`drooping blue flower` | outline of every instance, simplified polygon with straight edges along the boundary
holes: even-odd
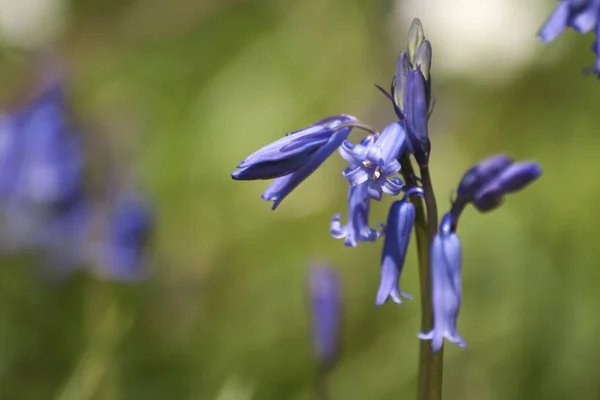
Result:
[[[369,221],[370,199],[368,195],[369,182],[365,182],[360,184],[350,186],[348,200],[348,222],[345,226],[340,223],[341,214],[336,214],[332,219],[330,225],[330,233],[334,238],[339,239],[345,238],[344,245],[351,247],[356,247],[359,242],[373,242],[384,233],[369,227]],[[382,226],[382,224],[377,225]]]
[[[593,29],[597,39],[600,34],[600,0],[561,0],[551,15],[542,27],[538,34],[541,40],[547,43],[553,40],[569,27],[581,34],[587,33]],[[598,58],[597,40],[593,47],[597,60],[594,68],[594,72],[598,75],[600,74],[600,58]]]
[[[402,303],[400,296],[410,300],[413,297],[402,292],[399,287],[399,280],[404,264],[407,251],[411,236],[415,218],[415,208],[408,198],[410,194],[408,194],[401,200],[393,203],[388,214],[387,225],[385,229],[385,238],[381,262],[380,284],[376,298],[376,305],[380,306],[390,297],[397,305]],[[422,188],[412,188],[417,189],[415,193],[422,195]]]
[[[452,227],[457,224],[452,215],[446,213],[440,225],[440,233],[434,237],[430,252],[431,264],[433,318],[433,328],[428,332],[422,332],[417,336],[423,340],[432,340],[432,351],[436,352],[440,350],[445,339],[462,347],[466,347],[466,342],[457,332],[457,318],[461,303],[461,268],[462,260],[460,239]]]
[[[20,143],[19,154],[20,163],[15,194],[19,201],[29,201],[39,204],[56,204],[67,201],[80,192],[82,183],[83,163],[82,149],[78,137],[71,132],[67,123],[64,88],[59,80],[49,85],[25,108],[15,115],[15,131],[19,138]]]
[[[8,200],[14,193],[18,178],[18,173],[20,165],[20,152],[21,148],[20,137],[15,128],[15,122],[13,117],[8,114],[0,114],[0,205],[4,206]]]
[[[470,199],[475,193],[478,190],[505,169],[511,165],[512,159],[506,155],[500,154],[485,159],[467,171],[459,184],[457,191],[457,196]]]
[[[398,160],[405,148],[405,131],[401,123],[392,123],[385,128],[381,135],[370,135],[359,144],[355,146],[348,141],[344,141],[339,151],[341,155],[350,165],[341,175],[353,185],[368,183],[368,194],[371,199],[381,200],[383,192],[394,197],[401,192],[403,185],[402,180],[394,176],[400,171],[400,164]]]
[[[258,150],[246,158],[238,165],[238,169],[232,173],[232,178],[238,180],[275,179],[295,172],[305,165],[314,163],[315,153],[329,142],[337,131],[335,128],[343,124],[357,120],[353,117],[348,115],[338,115],[321,120],[300,130],[288,133],[282,138]],[[349,133],[349,129],[341,131]]]
[[[237,180],[276,179],[265,191],[261,197],[266,201],[273,201],[272,210],[276,209],[286,196],[317,169],[342,143],[348,136],[352,129],[351,125],[340,129],[339,127],[357,120],[353,117],[346,114],[327,118],[298,131],[289,133],[283,138],[262,148],[248,157],[238,165],[239,170],[232,172],[232,178]]]
[[[150,208],[139,197],[131,195],[124,195],[115,205],[110,214],[107,236],[104,240],[100,256],[103,266],[104,272],[111,277],[123,280],[137,280],[144,277],[146,272],[143,268],[146,261],[147,250],[154,221]]]
[[[505,194],[517,192],[524,188],[540,176],[542,171],[539,165],[534,162],[516,162],[507,167],[476,192],[473,199],[473,204],[479,211],[486,212],[498,207],[501,203]]]
[[[311,309],[314,344],[317,358],[322,367],[330,367],[334,365],[338,358],[340,345],[341,303],[341,286],[339,274],[336,270],[325,265],[319,265],[311,268],[309,275],[309,291],[311,302]]]

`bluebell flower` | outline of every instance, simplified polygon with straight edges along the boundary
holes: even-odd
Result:
[[[504,154],[500,154],[488,158],[480,162],[465,173],[459,184],[457,191],[457,197],[471,198],[475,192],[487,183],[505,169],[513,162],[511,158]]]
[[[405,148],[405,131],[401,123],[392,123],[385,128],[380,136],[370,135],[356,146],[345,140],[340,148],[340,155],[351,165],[341,174],[353,185],[368,183],[368,194],[370,198],[377,200],[382,199],[382,192],[395,197],[401,192],[403,185],[401,179],[394,177],[400,170],[400,164],[398,160]]]
[[[273,179],[290,174],[310,162],[316,151],[325,146],[336,132],[335,127],[356,120],[353,116],[341,115],[324,119],[300,130],[289,133],[282,138],[260,149],[249,156],[238,165],[239,170],[234,171],[232,175],[233,179],[240,180]]]
[[[136,280],[144,277],[145,273],[143,268],[146,260],[147,250],[154,221],[152,213],[147,204],[134,195],[126,195],[119,200],[111,211],[107,235],[101,248],[102,253],[99,255],[105,272],[110,276],[122,280]]]
[[[457,333],[457,318],[461,303],[461,267],[462,261],[460,239],[451,226],[455,226],[454,216],[446,213],[440,225],[440,233],[434,237],[430,252],[431,266],[433,317],[433,327],[431,331],[419,333],[418,337],[423,340],[432,340],[432,351],[436,352],[440,350],[445,339],[462,347],[466,346],[465,340]]]
[[[15,115],[15,131],[20,137],[20,147],[19,151],[20,165],[15,196],[22,201],[29,201],[40,204],[55,204],[67,201],[81,190],[83,169],[83,151],[78,137],[69,131],[65,107],[65,94],[60,80],[49,85],[25,108]]]
[[[407,143],[410,151],[414,156],[418,164],[422,166],[428,164],[430,149],[430,141],[428,135],[428,127],[429,107],[427,93],[426,82],[419,66],[416,69],[409,72],[404,93],[404,117],[406,125],[407,135]]]
[[[348,136],[353,127],[337,128],[340,126],[357,120],[353,117],[348,115],[340,115],[324,119],[303,129],[289,133],[283,138],[256,151],[238,165],[239,170],[232,172],[232,178],[236,180],[276,179],[270,187],[261,195],[265,201],[274,201],[272,209],[276,209],[283,199],[322,164],[342,143]]]
[[[0,114],[0,204],[4,205],[8,199],[14,194],[15,189],[18,179],[18,173],[20,165],[20,156],[21,144],[20,137],[15,128],[15,122],[11,115],[7,114]]]
[[[309,274],[309,291],[311,302],[311,313],[313,321],[313,335],[316,354],[320,364],[324,367],[331,367],[337,361],[339,354],[340,342],[341,306],[341,287],[340,278],[337,270],[324,265],[312,267]]]
[[[579,33],[584,34],[593,30],[597,38],[600,34],[600,26],[599,22],[600,16],[600,0],[560,0],[554,11],[540,30],[538,34],[541,40],[547,43],[553,40],[561,34],[566,28],[571,27]],[[600,74],[600,60],[598,56],[597,40],[593,47],[593,49],[596,54],[597,59],[594,71],[597,75]]]
[[[505,194],[520,191],[540,176],[542,171],[539,165],[534,162],[518,162],[507,167],[474,194],[473,205],[480,211],[485,212],[496,208],[501,204]]]
[[[384,233],[369,227],[369,221],[370,199],[368,195],[369,182],[365,182],[357,185],[351,185],[349,190],[348,207],[348,221],[347,225],[342,225],[340,221],[342,214],[336,214],[332,219],[330,225],[330,233],[334,238],[339,239],[345,238],[344,245],[351,247],[356,247],[359,242],[373,242]],[[382,224],[377,225],[382,226]]]
[[[409,200],[407,195],[403,200],[395,201],[392,205],[389,212],[385,232],[385,238],[381,262],[380,284],[376,298],[376,305],[380,307],[390,296],[394,302],[398,304],[402,303],[400,296],[411,300],[411,296],[402,292],[399,287],[399,280],[404,264],[407,251],[411,236],[415,218],[415,209],[413,204]],[[422,195],[422,188],[417,188]]]

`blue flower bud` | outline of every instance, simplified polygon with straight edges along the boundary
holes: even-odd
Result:
[[[420,165],[427,165],[430,151],[430,143],[428,135],[428,114],[429,108],[426,93],[426,82],[419,66],[416,69],[409,72],[405,92],[404,109],[408,148]]]
[[[370,228],[369,223],[370,200],[368,194],[368,188],[369,184],[366,182],[358,185],[351,185],[349,190],[348,207],[348,224],[344,226],[340,223],[341,214],[335,215],[331,221],[330,226],[330,233],[334,238],[339,239],[345,238],[344,245],[351,247],[356,247],[359,242],[373,242],[384,233]]]
[[[418,18],[414,18],[409,30],[408,39],[408,54],[410,63],[413,65],[415,64],[415,58],[418,48],[425,38],[424,30],[421,22]]]
[[[355,118],[347,115],[340,115],[324,119],[303,129],[289,133],[282,138],[258,150],[249,156],[240,163],[237,170],[232,173],[232,179],[239,180],[273,179],[284,176],[296,171],[311,161],[316,152],[327,144],[335,133],[338,126],[356,120]],[[342,129],[343,132],[349,133],[350,129]]]
[[[396,304],[401,304],[401,296],[407,299],[411,299],[411,296],[400,291],[399,286],[399,280],[403,267],[414,224],[415,216],[415,210],[413,204],[406,198],[402,200],[394,202],[391,207],[388,216],[387,225],[384,233],[386,233],[381,262],[380,284],[376,299],[376,305],[380,307],[390,296]]]
[[[404,119],[404,104],[406,84],[409,72],[411,68],[408,54],[404,51],[402,51],[397,62],[395,74],[392,83],[392,96],[395,110],[400,120]]]
[[[433,327],[431,331],[419,333],[418,337],[423,340],[431,340],[433,352],[439,351],[443,345],[444,338],[463,347],[467,346],[464,340],[458,333],[456,325],[461,303],[461,265],[462,261],[460,241],[456,233],[450,233],[441,233],[435,236],[431,248],[431,275],[432,283]]]
[[[301,183],[317,169],[347,138],[352,128],[348,127],[339,130],[332,134],[328,141],[311,154],[302,165],[293,172],[287,175],[282,176],[276,179],[263,193],[261,197],[266,201],[274,201],[272,208],[274,211],[283,200],[288,195]]]
[[[429,82],[430,76],[431,65],[432,59],[432,49],[431,44],[428,40],[424,40],[419,46],[415,55],[414,66],[416,68],[420,68],[425,80]]]
[[[522,190],[524,188],[540,176],[542,172],[540,166],[534,162],[518,162],[507,167],[495,177],[475,193],[473,203],[478,210],[484,212],[492,210],[500,205],[505,194],[511,193]]]
[[[465,173],[457,189],[457,195],[460,197],[472,197],[476,191],[487,183],[505,169],[512,163],[512,159],[506,155],[502,154],[490,157],[480,162]]]
[[[311,268],[309,275],[309,290],[311,302],[311,307],[313,323],[313,335],[316,354],[319,363],[324,367],[331,367],[338,360],[340,345],[341,305],[341,287],[339,274],[335,269],[322,265]]]

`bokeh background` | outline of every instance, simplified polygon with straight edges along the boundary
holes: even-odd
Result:
[[[420,308],[417,300],[374,308],[382,241],[352,249],[329,237],[328,222],[335,213],[346,213],[346,184],[340,176],[344,161],[334,156],[274,212],[259,198],[267,182],[234,182],[229,175],[239,161],[257,148],[325,116],[347,112],[380,129],[395,118],[391,105],[371,84],[388,86],[412,17],[420,17],[434,49],[434,92],[438,102],[429,127],[433,145],[432,170],[441,212],[448,206],[448,197],[466,169],[490,153],[506,152],[518,159],[535,159],[543,165],[544,177],[522,193],[508,197],[503,207],[485,216],[468,209],[459,226],[464,250],[463,304],[458,326],[469,347],[446,346],[444,399],[600,399],[600,347],[597,342],[600,325],[599,212],[600,82],[580,72],[595,61],[589,47],[594,38],[568,32],[549,46],[538,43],[535,34],[556,3],[549,0],[376,0],[307,0],[296,2],[269,0],[103,0],[1,0],[0,5],[0,99],[7,110],[35,80],[34,60],[40,51],[60,56],[66,66],[74,114],[87,125],[86,137],[108,143],[115,160],[128,169],[151,200],[157,216],[147,280],[137,283],[101,278],[85,269],[74,272],[70,279],[50,280],[43,259],[23,253],[0,258],[0,399],[161,399],[269,400],[314,398],[315,367],[306,297],[307,265],[314,260],[327,260],[341,270],[344,291],[343,354],[331,382],[334,399],[365,400],[415,398]],[[409,255],[402,282],[405,292],[418,295],[415,249]],[[373,206],[371,222],[384,221],[391,198]],[[96,177],[109,167],[97,161],[90,174]]]

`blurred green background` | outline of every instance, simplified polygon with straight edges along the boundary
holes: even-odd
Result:
[[[341,269],[344,287],[343,355],[331,381],[334,400],[409,399],[415,397],[420,308],[417,300],[374,308],[382,241],[352,249],[329,237],[328,222],[335,213],[346,213],[346,184],[340,175],[345,163],[336,155],[274,211],[259,198],[268,182],[234,182],[229,175],[241,159],[261,146],[325,116],[347,112],[380,129],[395,118],[392,107],[371,83],[388,86],[412,16],[420,16],[434,48],[434,93],[438,98],[430,129],[433,145],[432,172],[442,213],[448,206],[448,197],[466,169],[489,154],[505,151],[518,159],[537,159],[545,170],[542,178],[521,194],[510,196],[499,210],[482,216],[468,209],[459,226],[464,250],[463,304],[458,326],[469,347],[446,346],[444,399],[600,399],[600,347],[596,342],[600,326],[600,280],[598,234],[600,119],[600,82],[579,72],[594,61],[589,46],[594,39],[569,32],[547,47],[536,42],[535,33],[556,2],[540,1],[487,0],[493,12],[474,1],[421,1],[309,0],[299,2],[222,0],[27,1],[0,1],[0,99],[7,108],[32,78],[31,49],[55,49],[69,65],[72,94],[77,115],[108,141],[118,160],[132,169],[157,208],[158,224],[152,251],[152,278],[141,285],[102,281],[83,271],[64,283],[50,283],[32,267],[36,260],[25,256],[0,259],[0,399],[108,399],[297,400],[314,398],[314,367],[306,294],[306,266],[313,260],[327,260]],[[415,249],[410,252],[401,284],[407,293],[418,295]],[[385,220],[390,198],[372,206],[372,223]],[[455,37],[451,28],[461,26],[464,32]]]

